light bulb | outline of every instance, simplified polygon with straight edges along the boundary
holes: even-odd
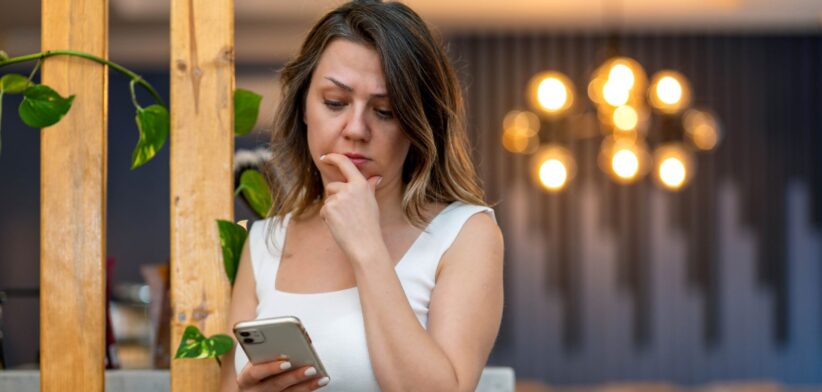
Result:
[[[544,71],[532,77],[529,83],[528,99],[532,107],[545,115],[552,116],[560,115],[564,113],[573,105],[574,93],[570,80],[564,75],[558,72],[550,71]]]
[[[699,110],[692,109],[687,111],[683,117],[683,123],[686,135],[697,148],[704,151],[712,150],[717,146],[721,137],[721,131],[717,122],[713,115],[707,112]]]
[[[686,169],[684,163],[679,159],[675,157],[670,157],[663,160],[659,167],[659,177],[662,183],[667,187],[673,189],[679,188],[683,185],[686,178]]]
[[[622,131],[630,131],[636,129],[638,122],[638,115],[636,110],[632,107],[628,105],[618,107],[613,114],[613,121],[616,128]]]
[[[621,85],[613,81],[609,80],[604,84],[603,89],[603,97],[606,102],[610,105],[616,107],[621,106],[627,103],[630,96],[630,90],[626,89]]]
[[[682,98],[682,87],[678,80],[670,76],[662,77],[657,84],[656,93],[660,100],[661,101],[666,104],[671,105],[677,104]]]
[[[538,151],[531,158],[530,165],[533,177],[535,182],[540,185],[543,190],[550,192],[555,192],[560,191],[565,188],[574,176],[576,170],[575,161],[570,152],[565,148],[557,144],[548,144],[540,147]]]
[[[673,142],[658,146],[654,153],[654,160],[656,163],[656,173],[655,178],[658,184],[666,189],[675,191],[680,189],[688,183],[696,170],[696,166],[689,148],[678,142]]]
[[[608,80],[616,84],[620,88],[629,91],[633,87],[635,80],[634,72],[625,64],[617,63],[611,69],[609,73]]]
[[[512,110],[507,113],[503,121],[503,129],[505,130],[513,128],[519,128],[527,131],[528,135],[535,135],[539,132],[540,124],[539,118],[533,113],[529,111],[524,111]]]
[[[506,128],[503,132],[502,139],[503,147],[510,152],[515,153],[526,154],[534,152],[538,146],[539,140],[537,135],[531,132],[526,128],[516,127]]]
[[[548,159],[540,165],[539,172],[539,177],[542,185],[550,190],[557,190],[563,187],[566,183],[568,175],[568,172],[564,164],[558,159]]]
[[[618,151],[614,154],[611,162],[614,173],[618,176],[624,179],[630,179],[636,176],[639,168],[639,160],[635,153],[629,149],[623,149]]]
[[[669,70],[664,70],[656,73],[653,77],[651,87],[648,91],[648,97],[653,107],[666,114],[676,114],[689,106],[691,98],[690,88],[686,79],[681,73]]]
[[[539,84],[537,92],[538,100],[542,107],[550,111],[556,111],[562,108],[568,100],[568,93],[566,87],[561,81],[554,77],[550,77],[545,79]]]

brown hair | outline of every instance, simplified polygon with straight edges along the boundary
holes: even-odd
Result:
[[[309,210],[323,196],[323,186],[320,175],[309,155],[306,126],[303,122],[306,94],[314,71],[322,53],[332,39],[340,38],[373,47],[380,56],[390,102],[405,135],[410,141],[409,153],[403,165],[402,181],[405,187],[401,205],[409,222],[421,228],[425,225],[424,207],[431,202],[449,203],[458,200],[469,204],[486,205],[483,192],[470,156],[465,126],[464,104],[460,84],[439,39],[435,38],[420,17],[406,5],[397,2],[365,1],[352,1],[341,6],[327,14],[311,29],[297,57],[285,65],[281,73],[282,99],[275,118],[271,146],[273,154],[269,166],[277,178],[272,183],[273,204],[269,216],[283,217],[291,211],[298,217]]]

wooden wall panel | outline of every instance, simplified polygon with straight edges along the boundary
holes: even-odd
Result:
[[[176,350],[185,327],[190,324],[197,325],[206,336],[226,332],[227,313],[230,296],[230,287],[224,271],[215,219],[233,219],[233,97],[234,83],[233,0],[171,0],[171,48],[170,71],[171,124],[170,177],[171,253],[172,349]],[[171,391],[217,391],[219,370],[214,360],[173,360],[171,367]]]
[[[107,156],[107,68],[84,59],[64,57],[53,57],[46,60],[42,68],[42,81],[64,96],[76,94],[72,109],[58,124],[42,130],[41,153],[41,363],[41,391],[100,391],[104,390],[105,239]],[[71,49],[91,53],[104,58],[108,56],[108,0],[42,0],[42,49]]]

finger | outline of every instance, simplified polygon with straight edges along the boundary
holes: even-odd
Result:
[[[329,153],[320,157],[320,160],[325,163],[336,166],[345,178],[347,182],[350,182],[360,180],[365,180],[364,176],[359,171],[352,161],[344,155],[336,153]]]
[[[373,176],[367,179],[369,187],[373,193],[374,191],[375,193],[378,184],[381,182],[382,178],[381,176]]]
[[[259,364],[246,365],[238,378],[238,384],[242,387],[250,387],[260,383],[263,380],[274,375],[282,373],[291,368],[292,366],[290,362],[285,360],[276,361]]]
[[[297,384],[283,391],[284,392],[301,392],[312,391],[323,387],[327,385],[330,381],[328,377],[316,377],[308,381]]]
[[[261,386],[263,390],[267,391],[272,390],[279,391],[283,391],[305,382],[310,381],[317,378],[317,370],[311,366],[306,366],[277,375],[265,381]]]
[[[326,196],[331,196],[344,190],[346,183],[340,182],[329,182],[329,183],[325,185],[325,190]]]

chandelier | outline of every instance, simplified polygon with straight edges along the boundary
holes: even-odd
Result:
[[[686,78],[680,73],[673,70],[661,70],[653,75],[649,83],[645,71],[637,61],[628,57],[615,55],[596,68],[586,89],[587,95],[593,104],[602,140],[597,160],[600,168],[615,182],[625,185],[635,183],[651,173],[656,184],[665,189],[675,191],[687,185],[696,172],[695,153],[714,150],[723,136],[715,115],[709,110],[692,107],[690,86]],[[541,143],[539,135],[542,121],[556,121],[569,115],[582,106],[577,91],[566,75],[550,70],[535,74],[526,87],[530,110],[513,110],[506,115],[503,122],[502,145],[510,153],[531,155],[530,166],[535,181],[546,191],[557,192],[565,189],[576,173],[576,160],[567,146],[557,142]],[[651,152],[648,135],[656,131],[657,146]],[[653,116],[657,116],[659,121],[651,121]]]

